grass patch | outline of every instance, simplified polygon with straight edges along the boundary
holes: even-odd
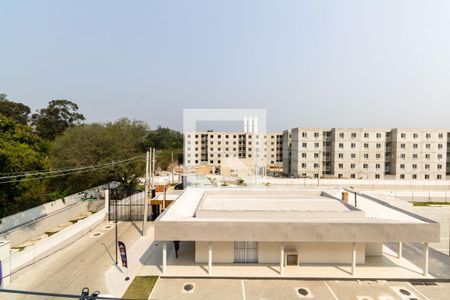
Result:
[[[46,232],[44,233],[48,235],[48,237],[49,237],[57,233],[58,232]]]
[[[124,299],[130,298],[133,299],[148,299],[151,292],[158,278],[158,276],[137,276],[133,281],[123,296]]]
[[[412,202],[413,206],[420,206],[424,207],[432,205],[450,205],[450,202],[421,202],[417,201],[417,202],[414,201]]]

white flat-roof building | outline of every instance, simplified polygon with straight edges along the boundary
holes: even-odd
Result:
[[[301,267],[306,264],[350,264],[353,275],[357,264],[364,265],[368,256],[383,256],[382,248],[384,243],[398,243],[401,257],[401,242],[420,242],[424,244],[424,258],[422,268],[424,274],[428,274],[428,243],[440,240],[439,223],[421,217],[369,196],[359,195],[356,201],[348,201],[348,193],[340,189],[320,190],[240,188],[188,188],[155,222],[155,240],[163,241],[163,273],[166,273],[167,241],[190,241],[195,243],[195,263],[208,263],[208,273],[212,274],[213,264],[239,264],[243,263],[264,264],[279,264],[279,274],[283,275],[285,266],[290,265]]]

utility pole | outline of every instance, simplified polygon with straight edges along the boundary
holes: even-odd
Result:
[[[150,151],[146,151],[146,159],[145,178],[145,183],[144,202],[144,211],[143,222],[142,235],[145,236],[146,234],[147,219],[148,211],[148,204],[149,184],[149,169],[150,155]]]
[[[174,164],[173,166],[174,162],[174,154],[172,150],[171,155],[171,166],[172,166],[171,170],[172,184],[174,183]]]

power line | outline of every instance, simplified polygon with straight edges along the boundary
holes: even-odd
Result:
[[[139,158],[143,158],[143,156],[136,156],[131,158],[118,161],[112,161],[114,162],[98,165],[93,165],[77,167],[59,169],[47,171],[34,171],[24,172],[18,175],[2,176],[0,179],[8,179],[24,177],[31,176],[43,175],[57,173],[62,173],[66,172],[82,170],[87,169],[100,167],[108,165],[114,165],[129,161],[135,160]]]
[[[139,160],[139,158],[135,158],[133,159],[129,159],[125,161],[119,162],[115,162],[111,163],[98,167],[90,166],[92,167],[86,167],[82,170],[66,172],[62,174],[58,174],[54,175],[44,176],[29,178],[16,178],[12,180],[2,181],[0,181],[0,184],[21,182],[37,180],[52,178],[71,175],[84,173],[96,171],[104,169],[111,168],[115,166],[126,164]]]

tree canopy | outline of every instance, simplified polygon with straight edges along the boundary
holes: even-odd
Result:
[[[33,133],[29,126],[23,125],[10,118],[0,115],[0,163],[1,177],[9,176],[14,174],[31,170],[47,170],[50,165],[46,156],[47,148],[47,143]],[[0,183],[0,216],[6,216],[15,212],[41,204],[43,200],[38,193],[33,194],[28,192],[32,186],[36,189],[42,189],[42,182],[17,181],[13,178],[3,178]]]
[[[14,102],[7,99],[7,95],[5,94],[0,94],[0,114],[2,114],[7,117],[9,117],[13,119],[17,122],[21,124],[26,125],[31,111],[29,107],[21,103]]]
[[[41,137],[48,140],[54,140],[59,135],[63,133],[65,129],[80,124],[86,118],[80,113],[78,113],[78,105],[75,103],[68,100],[60,99],[62,100],[54,100],[50,101],[47,107],[39,110],[34,114],[32,116],[32,123],[35,127],[37,134]]]
[[[118,121],[107,123],[95,123],[69,128],[52,143],[49,154],[52,167],[56,168],[84,166],[97,166],[117,162],[113,166],[85,173],[72,175],[63,182],[58,183],[64,189],[70,189],[74,191],[79,191],[95,185],[103,184],[110,181],[117,181],[121,183],[125,189],[132,189],[137,183],[138,177],[142,176],[144,172],[144,154],[145,140],[148,130],[148,125],[140,121],[131,121],[127,119],[119,119]],[[120,163],[121,161],[132,158],[137,156],[141,158],[127,163]]]

